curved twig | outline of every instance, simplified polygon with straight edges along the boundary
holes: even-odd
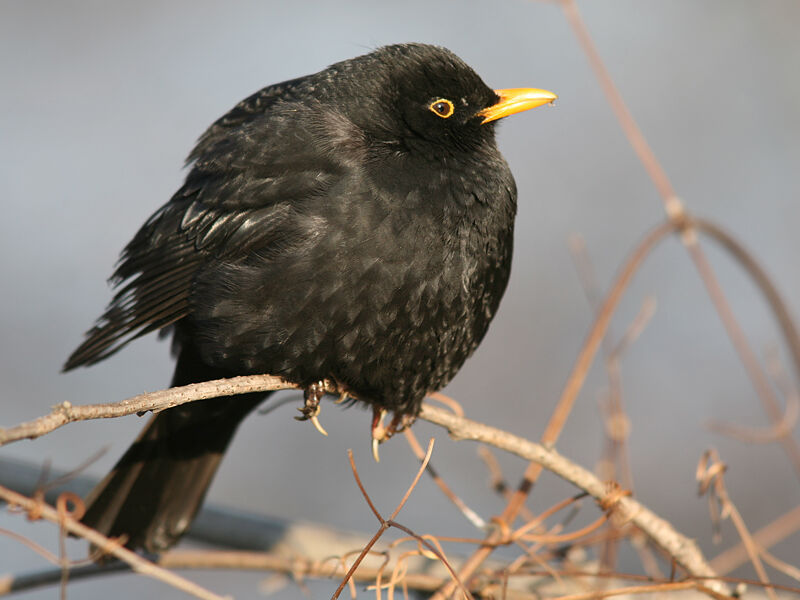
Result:
[[[216,594],[190,581],[147,560],[116,542],[77,521],[63,511],[58,511],[44,502],[32,499],[4,487],[0,485],[0,498],[12,506],[19,506],[31,515],[48,520],[62,527],[67,531],[88,541],[92,544],[101,548],[107,553],[130,565],[133,571],[151,577],[194,596],[206,600],[225,600],[225,597]]]
[[[479,441],[499,448],[538,464],[577,486],[600,502],[608,496],[607,484],[601,481],[592,473],[562,456],[554,450],[498,429],[454,415],[448,411],[425,404],[419,418],[446,427],[454,439]],[[621,519],[630,521],[643,531],[693,576],[712,579],[716,576],[693,540],[680,534],[666,521],[632,498],[623,496],[618,498],[614,510]],[[725,585],[719,581],[708,581],[708,587],[725,594]]]

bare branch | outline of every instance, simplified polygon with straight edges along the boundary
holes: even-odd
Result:
[[[551,471],[585,491],[599,501],[606,499],[608,494],[608,486],[589,471],[567,459],[554,450],[518,437],[506,432],[480,423],[456,416],[449,412],[425,404],[419,417],[447,428],[454,439],[479,441],[507,451],[538,464]],[[669,524],[637,501],[628,497],[619,497],[613,510],[622,520],[629,520],[644,532],[692,576],[712,579],[707,586],[721,593],[726,593],[726,586],[720,581],[712,581],[716,576],[693,540],[682,535]]]
[[[287,382],[281,378],[268,375],[255,375],[216,380],[137,395],[120,402],[80,406],[75,406],[67,401],[55,406],[51,413],[37,419],[6,429],[0,428],[0,446],[23,439],[34,439],[72,422],[95,419],[120,417],[150,411],[156,412],[193,401],[261,391],[271,391],[285,389],[300,389],[297,385]]]
[[[419,417],[446,427],[454,438],[481,441],[525,458],[554,472],[600,500],[607,497],[606,485],[589,472],[564,458],[554,451],[506,432],[460,417],[448,411],[424,404]],[[223,390],[229,395],[241,392],[248,392],[276,385],[276,379],[268,376],[252,376],[211,382],[204,384],[166,390],[152,394],[139,396],[119,404],[76,407],[76,412],[71,415],[73,421],[135,413],[140,411],[167,407],[197,399],[211,397]],[[620,498],[616,509],[623,518],[630,519],[691,574],[701,577],[715,577],[714,573],[700,553],[694,542],[676,532],[669,524],[635,501],[629,498]],[[38,421],[43,423],[42,428],[50,427],[46,416]],[[13,435],[20,428],[13,428],[7,431]]]

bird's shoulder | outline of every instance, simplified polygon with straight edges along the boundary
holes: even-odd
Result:
[[[225,137],[226,132],[271,109],[277,102],[295,99],[307,83],[309,76],[304,76],[264,87],[239,102],[231,109],[212,123],[199,139],[197,144],[188,157],[187,162],[193,161],[206,147],[211,146],[219,139]]]

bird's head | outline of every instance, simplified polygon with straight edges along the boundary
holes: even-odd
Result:
[[[335,71],[353,84],[348,89],[347,116],[371,138],[388,143],[401,144],[409,148],[425,148],[432,151],[467,151],[484,146],[488,142],[493,143],[494,125],[500,118],[554,101],[557,95],[545,90],[528,88],[493,90],[463,61],[450,51],[441,47],[423,44],[400,44],[380,48],[372,53],[348,62],[346,68]]]

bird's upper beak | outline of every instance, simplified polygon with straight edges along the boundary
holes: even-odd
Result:
[[[486,108],[476,114],[485,118],[481,123],[487,123],[509,115],[550,103],[557,99],[557,95],[547,90],[532,88],[514,88],[512,89],[504,89],[494,90],[500,99],[497,103]]]

